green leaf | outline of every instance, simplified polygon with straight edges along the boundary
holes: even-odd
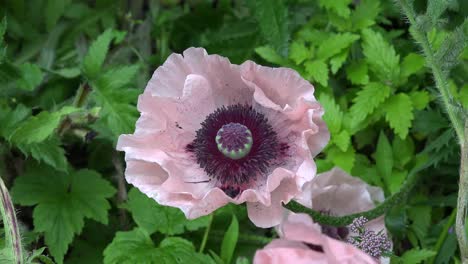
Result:
[[[393,159],[396,167],[402,168],[407,164],[414,158],[415,154],[415,145],[413,140],[410,136],[404,139],[399,138],[401,137],[394,137],[392,146],[393,152]]]
[[[410,211],[408,209],[408,215],[412,222],[411,227],[420,242],[424,245],[428,242],[425,241],[431,226],[431,216],[432,210],[431,206],[412,206]]]
[[[426,249],[420,249],[414,248],[407,251],[401,256],[401,260],[406,264],[418,264],[422,262],[423,261],[435,256],[437,252]]]
[[[344,130],[339,133],[335,135],[332,135],[332,141],[341,151],[346,152],[351,143],[351,136],[348,131]]]
[[[93,219],[104,224],[108,223],[107,212],[110,208],[110,203],[106,200],[114,195],[115,190],[109,182],[105,180],[95,171],[84,169],[66,174],[55,171],[46,166],[34,165],[29,165],[24,174],[16,179],[12,191],[13,200],[17,203],[24,206],[29,206],[36,205],[33,212],[33,219],[35,231],[44,233],[45,241],[52,255],[58,263],[63,263],[63,258],[67,251],[69,245],[72,241],[75,235],[80,233],[83,228],[85,218]]]
[[[239,233],[239,224],[237,219],[235,215],[234,216],[233,214],[231,223],[226,232],[224,236],[223,241],[221,245],[221,249],[220,254],[223,261],[228,264],[231,263],[232,258],[236,247]]]
[[[407,77],[418,72],[422,69],[423,69],[425,65],[425,61],[424,57],[415,53],[409,53],[403,60],[401,64],[401,75],[405,77]]]
[[[18,104],[14,110],[7,109],[0,111],[0,124],[2,124],[0,127],[0,133],[4,138],[8,139],[17,127],[19,123],[31,115],[31,109],[21,104]]]
[[[335,56],[330,59],[331,72],[334,74],[340,69],[345,62],[348,57],[349,49],[345,49],[339,54]]]
[[[385,117],[387,121],[393,129],[397,135],[403,139],[407,136],[409,128],[411,127],[411,122],[414,118],[413,111],[413,107],[411,99],[408,95],[401,93],[391,97],[387,100],[383,106],[385,113]]]
[[[388,188],[391,194],[394,194],[398,192],[401,188],[401,186],[407,177],[408,176],[408,172],[406,171],[393,171],[391,176],[388,180]]]
[[[380,5],[379,1],[371,0],[362,0],[351,15],[351,19],[353,26],[353,30],[359,30],[373,25],[376,23],[375,21],[380,11]]]
[[[255,52],[261,57],[267,61],[275,64],[282,65],[287,64],[287,60],[280,55],[272,48],[268,46],[263,46],[255,49]]]
[[[293,41],[290,46],[289,57],[292,60],[297,64],[301,64],[304,61],[311,58],[315,54],[305,46],[304,42],[297,41]]]
[[[124,207],[129,210],[138,226],[146,230],[149,235],[157,231],[169,235],[181,234],[185,232],[185,230],[195,230],[207,226],[208,222],[208,217],[203,217],[193,220],[187,220],[183,213],[178,208],[168,207],[160,205],[154,200],[148,197],[133,187],[128,194],[128,200]]]
[[[414,109],[418,110],[422,110],[425,108],[426,108],[430,101],[430,96],[428,92],[426,91],[414,91],[409,94],[409,95],[411,99]]]
[[[319,45],[317,52],[317,58],[320,60],[324,60],[329,58],[339,53],[346,48],[347,48],[354,42],[359,39],[359,35],[354,34],[350,33],[344,33],[342,34],[335,34],[331,35]],[[327,1],[330,2],[336,2],[334,1]]]
[[[374,72],[380,80],[389,83],[395,82],[398,78],[400,73],[399,64],[399,55],[397,55],[393,46],[384,40],[381,34],[375,32],[369,29],[363,29],[362,32],[363,39],[362,48],[368,64],[370,66],[370,70]]]
[[[54,27],[59,19],[63,14],[67,7],[70,3],[70,0],[48,0],[45,9],[46,26],[49,31]]]
[[[353,1],[349,0],[336,0],[332,1],[324,0],[319,0],[319,5],[329,11],[331,11],[344,18],[348,18],[349,17],[351,12],[349,7],[347,6]]]
[[[260,30],[263,36],[273,48],[283,56],[287,56],[288,43],[289,39],[288,20],[288,11],[287,7],[282,0],[260,0],[256,1],[253,1],[254,9],[255,16],[259,24]]]
[[[373,82],[368,84],[361,90],[357,92],[357,96],[353,100],[354,104],[350,107],[350,113],[354,124],[357,124],[362,121],[368,116],[390,96],[391,88],[381,83],[375,83]]]
[[[347,79],[351,81],[351,83],[356,84],[361,84],[366,85],[369,81],[368,71],[368,67],[365,61],[359,61],[357,62],[353,62],[346,67],[346,69]]]
[[[29,63],[25,63],[20,66],[19,67],[21,77],[17,80],[17,84],[20,89],[28,91],[33,91],[40,84],[41,84],[43,77],[43,75],[40,69],[37,65]]]
[[[23,144],[38,143],[43,141],[53,134],[54,131],[58,126],[62,117],[69,114],[77,111],[78,109],[71,107],[63,107],[62,109],[56,112],[50,113],[46,111],[43,111],[36,116],[32,116],[20,124],[18,128],[13,132],[9,140],[18,144]]]
[[[330,148],[328,152],[327,153],[327,159],[331,160],[335,165],[341,168],[347,172],[350,173],[353,168],[355,160],[355,152],[354,148],[351,146],[349,147],[348,147],[347,151],[341,151],[339,148],[335,147]]]
[[[392,147],[389,142],[385,134],[381,131],[379,136],[375,154],[375,158],[377,170],[381,178],[383,179],[387,186],[389,186],[391,181],[392,172],[393,164],[393,156]]]
[[[402,239],[405,235],[407,231],[407,224],[406,226],[407,219],[406,210],[404,206],[405,205],[397,205],[392,208],[385,216],[385,225],[392,235],[399,239]]]
[[[155,264],[183,264],[187,263],[204,264],[211,264],[215,262],[212,259],[205,255],[196,252],[192,243],[184,239],[175,237],[171,237],[163,239],[157,249],[148,233],[143,229],[136,228],[131,231],[125,232],[117,232],[115,237],[112,242],[107,247],[104,251],[104,264],[132,264],[136,263]]]
[[[83,61],[83,72],[88,78],[93,79],[99,74],[109,49],[109,47],[114,36],[112,29],[108,29],[97,38],[91,45]]]
[[[427,9],[426,13],[428,17],[432,20],[434,27],[437,23],[437,21],[444,11],[448,8],[449,2],[448,0],[429,0],[427,5]]]
[[[311,78],[319,83],[323,86],[327,86],[328,82],[328,68],[325,62],[321,60],[316,60],[312,61],[309,61],[305,62],[305,69],[307,73],[309,79]]]
[[[442,69],[444,75],[448,75],[449,71],[461,61],[459,58],[465,47],[467,46],[468,38],[465,30],[468,28],[468,19],[465,19],[463,24],[459,26],[444,39],[440,47],[437,51],[435,55],[435,62],[433,63],[438,63]]]
[[[68,164],[64,149],[60,146],[60,142],[58,138],[53,137],[39,143],[21,144],[17,145],[20,150],[26,155],[31,155],[35,159],[40,162],[44,162],[49,165],[60,171],[66,172],[67,170]]]
[[[332,134],[338,133],[341,129],[343,116],[343,113],[339,105],[336,103],[334,98],[327,94],[323,93],[319,95],[319,100],[325,110],[325,114],[324,114],[323,118]]]

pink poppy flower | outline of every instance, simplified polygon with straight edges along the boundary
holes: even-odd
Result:
[[[336,216],[341,216],[356,213],[373,209],[376,204],[384,201],[384,195],[381,188],[370,186],[359,178],[353,177],[338,167],[336,167],[331,170],[317,175],[313,180],[305,184],[302,193],[296,197],[297,201],[307,207]],[[383,249],[391,250],[391,242],[387,237],[384,220],[384,215],[371,221],[360,219],[356,219],[355,224],[348,227],[343,227],[337,228],[329,226],[322,226],[322,231],[326,234],[334,238],[350,242],[362,249],[367,253],[375,257],[380,258],[380,263],[389,263],[389,258],[380,257]],[[362,243],[358,243],[352,239],[356,236],[367,238]],[[365,232],[358,232],[357,228],[353,228],[353,226],[362,226]]]
[[[274,240],[264,248],[257,251],[254,257],[254,264],[280,264],[284,263],[307,264],[357,264],[376,264],[375,259],[369,256],[360,250],[349,244],[332,238],[321,233],[321,227],[317,224],[313,223],[311,218],[305,214],[297,214],[291,213],[287,218],[280,226],[278,232],[281,238]]]
[[[188,218],[196,218],[210,213],[228,203],[240,204],[246,202],[249,216],[253,223],[260,227],[270,227],[280,223],[283,211],[281,203],[288,202],[301,191],[304,184],[312,180],[317,169],[312,158],[320,152],[329,141],[329,133],[322,119],[323,109],[314,96],[314,87],[292,69],[263,67],[249,60],[241,65],[231,64],[228,59],[217,55],[210,55],[202,48],[189,48],[182,54],[173,54],[155,71],[144,92],[139,98],[138,109],[141,113],[134,134],[119,136],[117,148],[126,152],[126,180],[161,204],[180,208]]]

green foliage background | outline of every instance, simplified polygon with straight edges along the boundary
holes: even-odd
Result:
[[[249,59],[267,65],[293,68],[314,85],[316,96],[326,109],[325,120],[331,132],[331,141],[317,160],[319,170],[324,171],[337,166],[373,185],[382,187],[387,196],[397,192],[411,169],[425,162],[429,167],[405,204],[394,207],[386,217],[386,224],[392,235],[394,244],[392,263],[459,263],[456,237],[452,229],[455,212],[459,162],[459,153],[455,134],[442,107],[426,60],[413,40],[397,3],[385,0],[306,0],[210,1],[20,0],[0,0],[0,16],[4,16],[0,30],[0,175],[10,191],[18,212],[25,249],[32,263],[209,263],[250,263],[254,252],[276,236],[274,231],[256,228],[249,222],[244,206],[228,206],[200,219],[188,221],[178,209],[160,206],[124,182],[124,157],[114,149],[117,138],[122,133],[132,133],[137,116],[136,101],[153,72],[171,52],[180,52],[193,45],[227,57],[235,64]],[[468,107],[468,49],[460,43],[466,43],[468,2],[453,0],[414,1],[416,12],[423,14],[421,23],[448,76],[452,105],[461,109]],[[4,249],[0,255],[7,260],[9,256]]]

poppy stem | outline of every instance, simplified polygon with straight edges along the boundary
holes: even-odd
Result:
[[[209,221],[207,227],[206,227],[204,235],[199,249],[199,253],[203,253],[205,247],[207,242],[213,220],[213,218],[214,218],[213,213],[209,215]]]

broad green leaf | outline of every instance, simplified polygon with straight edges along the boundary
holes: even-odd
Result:
[[[401,64],[401,75],[405,77],[407,77],[418,72],[419,71],[424,68],[425,64],[425,60],[424,57],[415,53],[411,53],[404,57],[404,58]]]
[[[375,21],[380,11],[380,6],[379,1],[371,0],[362,0],[356,8],[354,12],[352,12],[351,19],[353,26],[353,30],[359,30],[373,25],[376,23]]]
[[[354,62],[348,65],[346,68],[347,79],[351,81],[351,83],[356,84],[361,84],[365,85],[369,82],[368,69],[368,68],[367,64],[363,61],[357,61],[359,62]]]
[[[43,75],[40,69],[37,65],[29,63],[25,63],[20,66],[19,67],[21,77],[17,80],[17,84],[20,89],[28,91],[32,91],[42,82],[43,76]]]
[[[388,180],[388,188],[391,194],[394,194],[398,192],[401,188],[401,186],[407,177],[408,173],[405,169],[405,171],[395,171],[395,169],[392,173],[391,177]]]
[[[108,29],[97,38],[91,45],[83,61],[83,72],[88,78],[93,79],[99,74],[102,66],[104,62],[109,49],[109,47],[114,36],[112,29]]]
[[[331,139],[332,141],[341,151],[346,152],[351,143],[351,136],[348,131],[344,130],[339,133],[334,135],[333,134]]]
[[[392,208],[385,216],[385,224],[386,228],[390,231],[393,236],[399,239],[402,239],[405,235],[407,231],[407,219],[406,210],[404,205],[397,205]]]
[[[383,108],[385,111],[385,117],[387,121],[393,129],[397,135],[404,139],[408,134],[409,129],[411,126],[411,122],[414,118],[413,111],[413,107],[411,99],[409,96],[403,93],[399,93],[390,97],[383,106]]]
[[[275,64],[282,65],[287,64],[287,60],[280,55],[272,48],[268,46],[263,46],[255,49],[255,52],[261,57],[267,61]]]
[[[364,54],[371,71],[375,73],[380,80],[386,83],[392,83],[399,79],[398,78],[400,73],[399,64],[399,55],[396,54],[394,47],[385,40],[380,33],[375,32],[369,29],[363,29],[362,32],[363,41],[362,46]]]
[[[338,73],[337,72],[342,66],[346,61],[346,60],[348,57],[349,49],[345,49],[339,54],[331,58],[330,61],[331,72],[334,74]]]
[[[327,94],[323,93],[319,95],[319,100],[323,107],[324,107],[325,111],[323,118],[332,134],[338,133],[341,129],[343,116],[343,113],[340,107],[335,101],[333,97]]]
[[[283,56],[287,56],[288,43],[289,39],[288,20],[288,10],[286,5],[283,0],[259,0],[252,3],[256,19],[259,23],[260,30],[263,36],[273,48]]]
[[[386,100],[390,96],[391,88],[383,84],[373,82],[366,85],[363,89],[358,92],[356,97],[353,100],[354,104],[351,106],[350,111],[354,124],[361,122]]]
[[[427,243],[426,238],[428,234],[431,225],[432,211],[432,207],[425,205],[419,205],[417,206],[412,206],[410,211],[408,209],[408,215],[412,222],[411,228],[416,235],[419,241],[424,245]]]
[[[342,34],[335,34],[331,35],[319,45],[316,56],[320,60],[324,60],[329,58],[339,53],[343,50],[351,45],[355,41],[359,39],[359,35],[348,33],[344,33]]]
[[[307,73],[309,79],[311,78],[319,83],[323,86],[327,86],[328,82],[328,68],[325,62],[321,60],[316,60],[312,61],[309,61],[305,62],[305,69]]]
[[[52,137],[42,142],[37,143],[23,144],[16,145],[26,156],[31,155],[35,159],[40,162],[44,162],[49,165],[60,171],[66,172],[67,170],[68,164],[64,149],[60,146],[60,142],[57,137]]]
[[[385,134],[381,131],[378,141],[375,154],[375,158],[377,170],[381,178],[383,179],[387,186],[389,186],[391,181],[393,164],[393,154],[392,147],[389,142]]]
[[[331,11],[344,18],[348,18],[351,12],[349,7],[347,6],[353,1],[349,0],[336,0],[332,1],[324,0],[319,0],[319,5],[327,10]]]
[[[14,110],[6,109],[4,109],[0,110],[0,123],[2,124],[0,127],[0,135],[4,137],[6,139],[8,139],[17,127],[19,123],[31,115],[31,109],[21,104],[18,104]]]
[[[415,145],[413,140],[410,136],[404,139],[399,138],[401,137],[394,137],[392,146],[393,152],[393,158],[395,167],[403,168],[406,164],[407,164],[414,158],[415,154]]]
[[[74,78],[79,76],[80,74],[80,70],[78,67],[74,67],[72,68],[65,68],[54,71],[54,73],[55,73],[65,78]]]
[[[314,55],[312,50],[306,47],[305,43],[303,42],[297,41],[293,41],[290,46],[289,54],[289,58],[295,62],[296,64],[300,64],[306,60],[311,59],[313,55]]]
[[[422,262],[423,261],[435,256],[437,252],[426,249],[422,249],[414,248],[404,252],[404,253],[401,257],[402,263],[407,264],[418,264]]]
[[[25,173],[16,179],[12,191],[13,200],[17,203],[24,206],[29,206],[36,205],[33,212],[33,219],[35,232],[44,232],[45,242],[57,263],[63,263],[63,259],[66,252],[75,235],[79,234],[83,228],[85,218],[89,218],[107,225],[108,220],[107,213],[110,208],[110,205],[107,199],[114,195],[115,190],[109,182],[103,179],[97,172],[85,169],[64,174],[53,170],[49,167],[37,165],[30,165],[27,169]]]
[[[131,231],[123,232],[117,232],[115,238],[104,251],[104,264],[132,264],[136,263],[155,264],[183,264],[187,263],[202,264],[211,264],[215,262],[212,259],[205,255],[196,252],[192,243],[184,239],[176,237],[169,237],[161,241],[159,247],[155,247],[154,243],[147,232],[143,229],[136,228]]]
[[[411,99],[414,109],[419,110],[423,110],[429,104],[430,100],[430,96],[428,92],[426,91],[414,91],[409,94],[409,95]]]
[[[239,234],[239,224],[237,219],[235,215],[233,214],[231,223],[226,232],[222,241],[220,255],[222,259],[226,263],[231,263],[232,258],[236,247]]]
[[[176,208],[159,205],[156,201],[148,197],[133,187],[128,194],[128,200],[124,207],[129,210],[138,226],[146,230],[149,235],[157,231],[164,234],[170,235],[181,234],[185,232],[185,230],[195,230],[204,227],[208,224],[208,217],[201,217],[194,220],[187,220],[186,218],[180,209]]]
[[[53,134],[54,131],[58,126],[62,117],[71,113],[78,111],[78,109],[71,107],[63,107],[62,109],[56,112],[51,113],[44,111],[35,116],[30,117],[21,123],[20,123],[18,128],[14,130],[9,140],[17,144],[23,144],[38,143],[43,141]]]
[[[327,153],[327,159],[331,160],[334,164],[349,173],[350,173],[354,165],[355,159],[355,152],[354,148],[351,146],[344,152],[339,149],[340,148],[334,147],[330,148],[328,152]]]

